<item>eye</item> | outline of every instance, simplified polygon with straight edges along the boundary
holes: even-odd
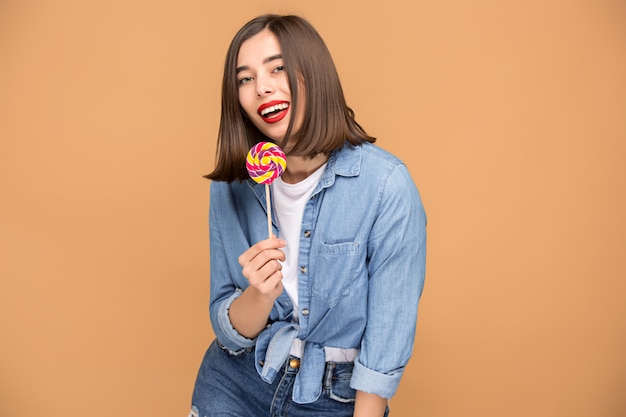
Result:
[[[247,84],[253,80],[253,77],[244,77],[238,80],[239,85]]]
[[[282,65],[278,65],[280,66],[275,67],[273,71],[274,73],[275,71],[275,73],[284,71],[284,66]]]

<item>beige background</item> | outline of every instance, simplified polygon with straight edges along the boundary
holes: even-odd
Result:
[[[626,194],[626,5],[620,0],[476,1],[472,0],[372,1],[136,1],[3,0],[0,11],[0,416],[186,416],[198,362],[212,338],[207,309],[209,278],[207,230],[208,183],[200,177],[213,167],[222,64],[230,38],[246,20],[264,12],[297,13],[309,19],[325,38],[335,58],[349,102],[362,125],[386,148],[404,158],[419,186],[430,219],[427,275],[414,356],[392,406],[394,416],[479,417],[623,417],[626,413],[626,244]]]

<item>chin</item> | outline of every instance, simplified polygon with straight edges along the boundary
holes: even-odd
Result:
[[[283,133],[282,135],[272,134],[269,132],[263,132],[266,137],[277,144],[282,148],[284,145],[284,138],[285,134]]]

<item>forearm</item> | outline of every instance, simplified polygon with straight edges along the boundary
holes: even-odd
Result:
[[[242,268],[242,274],[250,284],[237,299],[232,302],[228,312],[230,323],[239,334],[252,340],[265,328],[275,300],[283,291],[281,265],[280,261],[284,261],[285,255],[281,248],[285,246],[285,241],[272,236],[268,239],[258,242],[239,256],[238,261]]]
[[[368,393],[363,391],[357,391],[355,403],[355,408],[354,417],[382,417],[386,410],[388,400],[375,394]]]
[[[253,340],[265,327],[274,302],[273,298],[261,294],[252,287],[248,287],[237,299],[233,301],[228,312],[229,318],[233,327],[243,336]]]

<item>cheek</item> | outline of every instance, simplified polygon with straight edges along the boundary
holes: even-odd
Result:
[[[253,109],[249,99],[247,99],[247,95],[244,93],[243,95],[241,90],[240,89],[239,96],[239,103],[244,112],[250,117],[257,112]]]

